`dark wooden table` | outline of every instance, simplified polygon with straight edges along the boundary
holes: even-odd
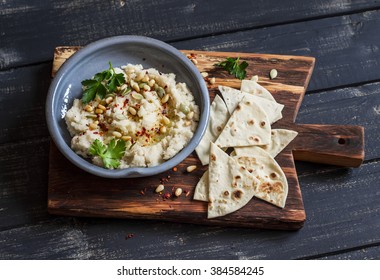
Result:
[[[122,1],[117,0],[69,1],[16,0],[0,1],[0,259],[317,259],[380,259],[380,30],[380,2],[376,0],[345,0],[239,1],[211,0],[207,1],[151,0]],[[165,41],[180,49],[188,49],[302,55],[316,57],[316,67],[298,117],[297,123],[353,124],[365,126],[366,157],[361,168],[351,169],[297,162],[297,168],[308,220],[302,230],[289,232],[283,231],[214,227],[153,221],[63,217],[48,215],[47,210],[48,153],[50,140],[45,121],[44,106],[50,79],[54,46],[62,45],[84,45],[100,38],[123,34],[133,34],[149,36]]]

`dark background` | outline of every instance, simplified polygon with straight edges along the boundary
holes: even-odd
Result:
[[[107,1],[103,0],[83,1],[1,0],[0,8],[0,259],[257,259],[380,259],[380,136],[380,1],[368,0],[349,1],[317,0],[216,1],[143,0]],[[123,34],[145,35],[165,41],[180,49],[187,49],[303,55],[316,57],[316,66],[297,119],[299,123],[351,124],[365,126],[366,155],[364,164],[360,168],[350,169],[321,165],[298,163],[297,168],[308,220],[303,229],[293,232],[214,227],[153,221],[81,218],[52,216],[47,213],[47,191],[49,139],[44,112],[46,94],[51,80],[50,76],[54,48],[59,45],[85,45],[100,38]],[[132,233],[134,238],[125,238]]]

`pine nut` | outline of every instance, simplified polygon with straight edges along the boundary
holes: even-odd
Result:
[[[102,110],[105,111],[106,111],[106,107],[100,104],[99,103],[97,107]]]
[[[107,121],[108,124],[110,124],[114,121],[113,120],[112,118],[108,118]]]
[[[166,125],[169,125],[171,122],[169,118],[165,116],[163,116],[162,121],[163,119],[163,123]]]
[[[188,166],[186,170],[187,170],[188,173],[190,173],[194,171],[197,167],[196,165],[191,165],[189,166]]]
[[[163,98],[161,100],[162,103],[164,103],[168,102],[170,96],[168,95],[170,94],[165,94]]]
[[[167,132],[167,128],[165,126],[161,126],[160,128],[160,132],[163,134]]]
[[[205,79],[209,74],[207,72],[201,72],[201,74]]]
[[[137,82],[136,84],[136,82],[132,80],[131,79],[130,84],[133,90],[134,89],[136,92],[140,92],[140,88],[138,84]]]
[[[117,138],[121,138],[122,134],[121,133],[117,131],[113,131],[112,134],[114,136]]]
[[[191,121],[185,121],[184,125],[186,126],[190,126],[191,125]]]
[[[135,78],[136,81],[141,81],[143,78],[145,74],[146,73],[139,71],[141,72],[138,72]]]
[[[109,96],[111,97],[106,98],[106,103],[109,104],[113,101],[113,97]]]
[[[159,193],[163,191],[164,189],[164,185],[160,184],[160,186],[159,184],[155,190],[156,193]]]
[[[151,87],[149,85],[145,84],[143,87],[144,90],[149,91],[151,90]]]
[[[182,188],[177,188],[175,191],[175,196],[177,197],[181,196],[182,192]]]
[[[91,123],[90,125],[89,123],[89,128],[90,130],[94,130],[97,129],[97,124],[93,123]]]
[[[193,119],[194,115],[194,111],[192,111],[190,112],[186,115],[187,120],[188,119],[189,120]]]
[[[215,77],[211,77],[213,78],[210,78],[209,83],[211,84],[215,84],[215,80],[216,82]]]
[[[148,83],[149,86],[151,87],[155,85],[155,80],[153,79],[151,79]]]
[[[129,113],[133,114],[131,115],[136,115],[137,113],[136,109],[132,107],[129,107],[128,109]]]
[[[130,136],[123,136],[120,138],[124,141],[129,141],[133,138]]]
[[[84,109],[88,112],[93,112],[94,109],[93,108],[91,105],[86,105]]]
[[[140,94],[136,92],[134,92],[131,94],[132,98],[134,98],[136,100],[142,100],[144,98],[143,95]]]
[[[98,108],[98,109],[95,110],[95,113],[98,114],[102,114],[103,112],[103,110]]]
[[[145,83],[149,82],[149,77],[150,76],[146,75],[140,80],[143,82],[147,82]]]

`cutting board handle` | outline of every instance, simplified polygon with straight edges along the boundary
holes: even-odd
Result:
[[[360,126],[340,125],[328,125],[306,124],[297,124],[296,129],[299,133],[293,144],[293,153],[295,160],[299,160],[304,161],[350,167],[357,167],[361,165],[364,159],[364,128]]]

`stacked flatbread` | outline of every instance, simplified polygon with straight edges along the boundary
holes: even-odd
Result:
[[[285,207],[288,190],[288,184],[285,174],[274,158],[279,153],[297,136],[298,132],[282,129],[271,129],[271,124],[282,118],[282,110],[284,105],[277,103],[271,94],[255,80],[242,80],[241,90],[223,86],[218,86],[224,101],[217,95],[211,105],[210,119],[206,133],[196,151],[203,165],[209,164],[209,168],[203,175],[195,188],[194,199],[209,202],[208,213],[208,218],[223,216],[241,208],[249,202],[254,196],[282,208]],[[224,150],[231,147],[235,149],[229,156]]]

